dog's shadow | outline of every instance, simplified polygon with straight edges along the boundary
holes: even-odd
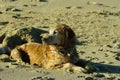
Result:
[[[94,72],[107,73],[111,73],[120,74],[120,66],[118,65],[106,64],[100,63],[96,63],[89,61],[84,60],[86,59],[81,59],[74,65],[80,66],[84,68],[86,68],[87,65],[88,67],[88,73]],[[85,45],[88,44],[84,41],[80,41],[82,42],[77,41],[76,44],[77,45]],[[83,51],[83,53],[84,53],[84,52]]]
[[[74,65],[80,66],[84,68],[86,68],[87,66],[88,72],[87,73],[97,72],[104,73],[111,73],[120,74],[120,66],[118,65],[119,66],[114,65],[104,64],[100,63],[96,63],[89,61],[83,60],[85,59],[81,59]]]
[[[120,66],[112,65],[105,64],[97,63],[93,63],[95,66],[99,68],[99,72],[108,73],[113,73],[120,74]]]

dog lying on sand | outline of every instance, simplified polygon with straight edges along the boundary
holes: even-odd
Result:
[[[26,43],[22,45],[18,46],[14,49],[11,52],[11,58],[18,60],[20,60],[30,63],[32,65],[37,65],[41,67],[47,68],[48,69],[52,69],[61,68],[75,71],[80,72],[84,71],[84,68],[77,66],[72,63],[75,63],[77,61],[78,57],[78,55],[76,51],[75,44],[76,39],[74,38],[76,38],[75,34],[72,29],[68,26],[64,24],[60,24],[56,25],[57,26],[51,28],[50,31],[49,35],[43,37],[43,44],[35,43]]]
[[[32,65],[37,65],[41,67],[43,67],[49,69],[55,69],[60,68],[74,71],[81,72],[86,72],[85,66],[87,66],[87,70],[91,70],[90,71],[94,70],[94,67],[91,65],[87,65],[87,62],[79,59],[78,53],[77,53],[75,45],[76,41],[76,37],[74,31],[68,26],[64,24],[57,24],[57,25],[51,28],[48,35],[43,35],[43,39],[42,37],[43,44],[35,43],[26,43],[22,45],[18,46],[12,50],[10,55],[11,57],[11,58],[22,61],[30,63]],[[79,66],[83,65],[82,66],[82,67]],[[75,65],[77,64],[78,66]]]

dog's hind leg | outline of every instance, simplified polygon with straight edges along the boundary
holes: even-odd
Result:
[[[15,48],[15,49],[12,50],[10,56],[12,58],[18,61],[22,60],[20,51],[19,50]]]

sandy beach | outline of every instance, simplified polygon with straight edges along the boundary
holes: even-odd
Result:
[[[3,43],[3,34],[7,34],[8,35],[15,31],[17,29],[25,28],[28,27],[32,27],[40,29],[45,31],[48,32],[49,28],[54,24],[59,23],[63,23],[69,25],[74,31],[76,33],[77,39],[76,47],[80,57],[82,59],[88,60],[96,66],[99,70],[95,72],[91,73],[71,73],[60,69],[56,70],[50,70],[38,67],[39,66],[33,66],[26,63],[20,63],[18,64],[7,55],[5,54],[0,53],[0,80],[120,80],[120,22],[120,4],[119,6],[120,1],[118,0],[0,0],[0,43]]]

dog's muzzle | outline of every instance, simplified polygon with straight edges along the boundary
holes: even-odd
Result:
[[[42,43],[45,44],[52,45],[56,45],[58,44],[54,42],[54,40],[53,36],[50,36],[46,37],[42,37]]]
[[[42,42],[43,44],[47,44],[48,43],[48,39],[46,38],[42,38]]]
[[[53,37],[52,36],[48,36],[46,37],[42,37],[42,43],[45,44],[50,44],[52,41]]]

